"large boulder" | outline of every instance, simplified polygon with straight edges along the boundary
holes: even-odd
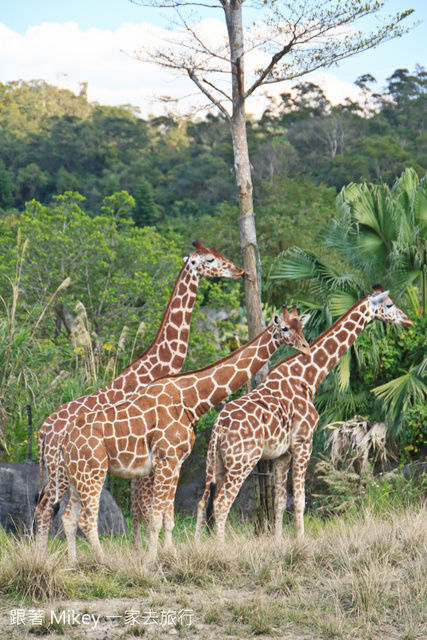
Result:
[[[23,533],[28,533],[34,531],[34,519],[35,497],[39,489],[39,463],[32,462],[23,464],[9,463],[0,463],[0,525],[8,531]],[[101,495],[98,523],[99,534],[120,534],[127,531],[127,527],[121,511],[109,492],[104,488]],[[68,501],[68,494],[62,502],[59,513],[52,522],[51,533],[63,535],[61,517]]]

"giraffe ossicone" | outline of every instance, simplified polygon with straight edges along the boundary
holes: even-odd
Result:
[[[292,456],[292,473],[297,536],[301,537],[304,533],[305,485],[305,476],[312,449],[313,437],[319,417],[313,403],[313,397],[320,383],[351,345],[369,322],[374,319],[409,327],[414,322],[399,309],[381,285],[374,285],[374,293],[363,298],[312,343],[310,354],[295,354],[274,367],[263,382],[250,393],[225,405],[219,414],[213,428],[207,454],[205,490],[198,507],[196,530],[196,538],[200,538],[205,522],[213,507],[217,536],[220,540],[224,539],[226,520],[230,509],[244,481],[259,460],[275,460],[275,535],[281,537],[283,517],[287,498],[287,478]]]
[[[196,250],[184,259],[184,264],[179,273],[155,339],[148,349],[123,371],[114,380],[98,391],[88,396],[84,396],[63,405],[46,419],[39,431],[38,442],[40,473],[40,486],[36,509],[36,542],[38,551],[42,553],[46,552],[49,531],[55,495],[61,501],[68,488],[68,479],[62,467],[57,470],[58,446],[62,433],[76,416],[122,402],[143,389],[147,384],[160,377],[180,372],[186,356],[191,317],[201,277],[224,277],[238,280],[245,275],[244,270],[238,267],[214,248],[206,248],[201,241],[194,240],[192,244]],[[47,472],[47,481],[44,487],[44,467]]]
[[[165,377],[153,382],[124,403],[79,416],[63,434],[60,448],[70,480],[70,499],[62,519],[68,543],[69,562],[72,567],[76,564],[76,533],[82,507],[84,514],[84,532],[94,548],[99,560],[103,560],[103,552],[98,539],[97,522],[100,495],[107,470],[121,477],[149,476],[155,466],[151,489],[148,536],[148,560],[156,559],[159,532],[163,524],[165,547],[172,545],[173,507],[176,487],[181,466],[191,451],[195,437],[193,427],[201,416],[243,385],[265,364],[280,345],[287,344],[309,354],[309,346],[302,333],[304,321],[300,320],[295,308],[290,314],[284,307],[282,319],[276,314],[270,325],[258,336],[226,357],[213,364],[196,371]]]

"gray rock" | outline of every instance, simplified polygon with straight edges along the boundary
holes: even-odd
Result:
[[[34,531],[34,519],[35,497],[39,489],[39,468],[38,463],[33,462],[24,464],[8,463],[0,463],[0,525],[8,531],[23,533],[29,533]],[[121,511],[109,492],[104,488],[101,495],[98,523],[99,534],[120,534],[127,531],[127,527]],[[52,522],[51,533],[63,535],[61,517],[68,501],[68,494],[62,502],[59,513]]]

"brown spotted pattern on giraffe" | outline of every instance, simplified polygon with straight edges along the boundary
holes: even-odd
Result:
[[[328,360],[328,356],[324,350],[320,348],[313,358],[314,363],[321,367],[325,366]]]
[[[276,315],[271,325],[257,337],[225,358],[201,370],[179,375],[162,378],[148,386],[141,395],[134,395],[123,404],[98,412],[92,412],[78,418],[70,429],[65,430],[62,443],[65,467],[70,471],[73,461],[77,458],[85,474],[97,479],[95,486],[101,492],[103,476],[110,460],[112,470],[122,477],[132,477],[136,469],[140,473],[141,465],[136,456],[129,456],[129,428],[135,437],[149,441],[149,455],[156,458],[156,472],[149,485],[152,490],[149,511],[149,549],[151,554],[156,552],[158,535],[164,518],[169,528],[165,530],[165,539],[170,535],[170,511],[181,464],[189,454],[194,440],[193,427],[198,417],[245,383],[282,343],[307,349],[299,324],[298,331],[290,331],[285,315],[283,320]],[[101,553],[96,531],[96,517],[99,501],[93,495],[89,498],[83,475],[70,473],[72,497],[64,515],[64,525],[69,543],[69,552],[71,561],[75,556],[75,529],[80,513],[80,503],[84,510],[86,533],[100,555]],[[87,454],[84,445],[77,453],[74,444],[81,435],[91,433],[92,425],[102,422],[101,417],[107,418],[104,429],[99,433],[99,444],[93,447],[96,451],[87,465]],[[132,406],[137,408],[140,414],[131,419],[129,410]],[[114,423],[107,424],[110,411],[117,413]],[[148,475],[151,470],[147,468],[143,471]]]
[[[296,376],[301,375],[302,375],[303,371],[303,367],[301,364],[297,363],[294,366],[294,372]]]
[[[313,436],[319,417],[311,399],[317,387],[369,322],[374,319],[409,326],[413,323],[392,301],[385,292],[375,292],[359,302],[312,343],[310,356],[297,354],[277,365],[268,375],[265,381],[253,391],[239,400],[227,403],[221,411],[215,423],[208,449],[205,490],[198,508],[196,536],[200,537],[205,517],[205,509],[212,481],[217,483],[220,488],[214,503],[217,534],[222,540],[227,514],[243,482],[260,458],[275,460],[276,480],[275,489],[276,535],[281,535],[283,514],[286,504],[286,483],[292,457],[295,518],[297,525],[297,535],[302,535],[305,498],[305,473],[312,449]],[[254,408],[256,404],[263,408],[262,414]],[[235,440],[242,424],[241,439]],[[270,395],[275,395],[279,402],[273,403]],[[248,425],[252,432],[253,438],[248,437]],[[276,384],[281,377],[282,383]]]

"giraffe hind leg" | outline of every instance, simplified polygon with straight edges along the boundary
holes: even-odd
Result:
[[[70,498],[66,508],[62,517],[63,526],[67,541],[68,553],[68,563],[70,569],[75,569],[77,565],[76,540],[77,530],[81,508],[81,504],[79,496],[73,484],[70,484]]]
[[[41,497],[35,509],[36,529],[36,550],[43,555],[46,553],[50,526],[59,509],[59,504],[64,497],[68,488],[69,483],[64,468],[61,466],[57,475],[56,469],[50,468],[48,480],[43,491],[43,497]],[[54,506],[56,496],[59,499],[58,506]]]

